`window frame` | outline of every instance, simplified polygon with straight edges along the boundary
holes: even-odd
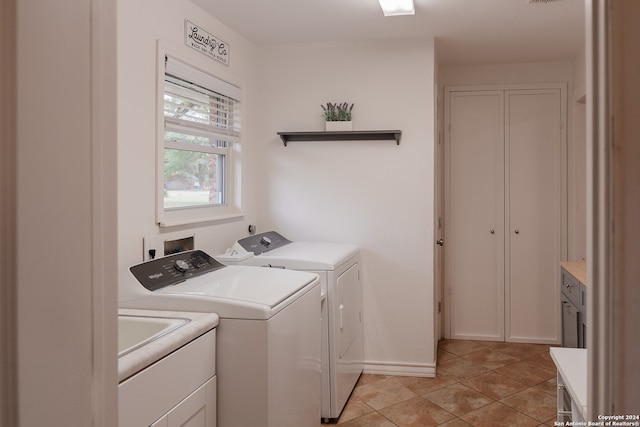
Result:
[[[164,107],[165,81],[165,56],[181,62],[197,71],[202,72],[226,84],[234,86],[239,90],[239,113],[242,121],[244,110],[244,98],[243,84],[236,78],[220,71],[216,64],[210,64],[203,62],[199,58],[183,56],[167,50],[158,42],[157,57],[156,100],[156,223],[161,227],[167,227],[230,219],[245,216],[242,210],[241,199],[240,158],[242,135],[235,137],[224,137],[229,146],[225,149],[223,200],[222,204],[210,205],[199,205],[165,209],[164,204],[164,171],[165,149],[179,149],[184,148],[183,143],[165,141],[165,130],[176,130],[177,126],[170,124],[165,124]],[[205,151],[217,154],[222,151],[212,147],[203,150],[196,148],[194,152]]]

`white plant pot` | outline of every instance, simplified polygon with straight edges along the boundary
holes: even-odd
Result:
[[[325,130],[328,131],[352,131],[353,129],[353,125],[352,121],[326,121],[325,124]]]

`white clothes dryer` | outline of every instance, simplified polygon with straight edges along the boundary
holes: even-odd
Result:
[[[121,279],[119,287],[119,306],[123,308],[170,310],[218,313],[220,321],[217,331],[217,427],[223,427],[316,427],[320,413],[321,332],[320,313],[321,296],[318,276],[310,273],[238,266],[224,266],[202,251],[196,250],[168,256],[131,267]]]
[[[321,415],[322,421],[331,421],[339,417],[363,370],[364,358],[364,350],[362,314],[363,306],[363,290],[360,274],[360,252],[358,247],[349,244],[311,241],[292,242],[273,230],[238,240],[226,254],[213,256],[219,261],[228,265],[248,265],[288,269],[315,273],[320,277],[322,294],[324,298],[322,308],[322,394]]]

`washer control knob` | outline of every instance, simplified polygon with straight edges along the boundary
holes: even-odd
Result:
[[[272,243],[271,239],[265,236],[261,238],[260,243],[262,245],[266,247],[267,247]]]
[[[187,262],[183,260],[176,260],[174,266],[174,267],[178,272],[182,273],[186,272],[189,268],[189,266]]]

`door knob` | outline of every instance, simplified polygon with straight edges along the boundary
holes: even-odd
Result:
[[[495,230],[493,229],[491,229],[490,232],[491,234],[495,234]]]
[[[519,234],[520,233],[519,229],[516,229],[515,232],[515,234]]]
[[[440,239],[436,241],[436,244],[440,246],[443,246],[444,242],[443,239]]]

